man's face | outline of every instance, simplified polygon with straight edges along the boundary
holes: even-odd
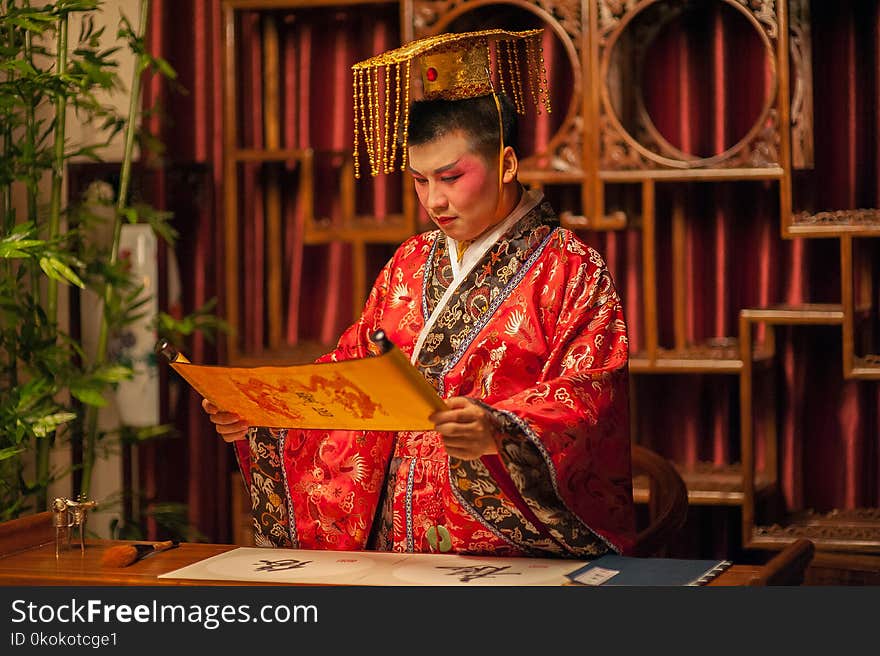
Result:
[[[457,241],[473,240],[498,221],[496,214],[498,202],[498,171],[473,150],[465,134],[459,129],[428,143],[409,146],[409,169],[413,176],[416,191],[421,203],[434,223],[446,234]]]

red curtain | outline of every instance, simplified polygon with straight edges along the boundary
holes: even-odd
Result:
[[[222,297],[222,260],[217,254],[222,252],[222,149],[221,118],[222,112],[220,18],[220,0],[181,3],[168,0],[152,0],[148,26],[148,47],[151,52],[168,60],[179,76],[173,84],[154,76],[144,90],[143,104],[147,114],[144,127],[164,144],[164,152],[148,152],[143,155],[154,163],[201,163],[209,167],[211,188],[193,212],[173,217],[179,236],[174,252],[180,271],[183,311],[188,314],[214,298]],[[166,370],[169,392],[163,408],[163,420],[175,424],[180,437],[139,447],[140,479],[147,503],[176,502],[186,504],[189,523],[207,541],[227,541],[230,535],[228,475],[232,467],[230,448],[217,437],[200,408],[200,398]],[[188,342],[186,355],[194,362],[213,363],[219,358],[214,343],[198,333]],[[150,538],[156,538],[162,530],[153,519],[146,523]]]
[[[678,192],[687,218],[687,338],[694,343],[736,335],[739,309],[776,303],[840,302],[838,241],[834,239],[782,240],[775,191],[768,182],[741,182],[680,187],[658,186],[658,279],[671,281],[670,210]],[[760,400],[777,407],[784,497],[790,507],[823,510],[880,504],[880,390],[876,383],[842,380],[839,328],[780,328],[772,396]],[[192,216],[175,217],[182,237],[178,249],[187,311],[217,295],[222,301],[221,16],[219,0],[189,3],[153,0],[149,48],[171,61],[187,94],[156,82],[147,90],[145,104],[164,108],[150,123],[167,147],[166,158],[207,163],[213,171],[214,199]],[[880,206],[880,100],[878,34],[880,11],[876,2],[812,3],[815,140],[815,167],[810,184],[798,188],[794,209],[837,209]],[[316,214],[334,222],[339,216],[333,152],[350,150],[352,130],[350,64],[400,43],[396,5],[281,11],[283,146],[316,148]],[[672,28],[657,38],[645,87],[646,106],[661,133],[675,146],[699,154],[730,146],[764,100],[760,85],[746,85],[764,63],[744,58],[749,34],[716,12],[705,14],[699,43]],[[738,378],[734,376],[650,376],[633,377],[639,412],[633,430],[677,462],[738,462]],[[218,439],[198,408],[199,399],[187,391],[169,413],[183,434],[182,440],[147,449],[142,475],[151,494],[188,503],[191,521],[211,540],[229,540],[228,479],[234,468],[229,448]],[[290,344],[307,338],[331,344],[351,319],[350,260],[345,246],[311,247],[302,245],[300,209],[285,203],[285,298],[291,301],[282,334]],[[583,234],[608,261],[626,306],[634,352],[642,345],[641,239],[636,228],[619,232]],[[244,147],[259,147],[263,136],[260,78],[259,16],[243,11],[238,34],[243,85],[239,129]],[[246,260],[241,269],[245,343],[258,348],[264,336],[261,265]],[[254,166],[241,168],[242,209],[254,217],[240,236],[250,252],[258,252],[263,240],[261,194]],[[383,217],[400,206],[398,179],[358,182],[358,211]],[[672,345],[671,300],[660,297],[661,344]],[[198,336],[191,345],[191,359],[206,363],[223,357]],[[863,240],[858,247],[871,256],[870,275],[880,280],[877,240]],[[545,119],[528,135],[539,142],[551,136]],[[565,82],[556,93],[555,108],[564,107]],[[561,191],[554,196],[560,211],[568,196]],[[382,265],[383,253],[378,253],[369,278]],[[564,80],[564,71],[553,67],[550,78]],[[718,86],[705,91],[710,78]]]

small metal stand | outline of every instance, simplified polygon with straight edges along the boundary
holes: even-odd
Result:
[[[59,496],[52,501],[53,523],[55,534],[56,558],[60,557],[61,551],[70,547],[71,527],[78,527],[81,553],[84,553],[84,547],[85,533],[88,516],[88,511],[98,506],[96,501],[83,499],[78,501]]]

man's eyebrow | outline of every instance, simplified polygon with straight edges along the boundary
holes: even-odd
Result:
[[[434,170],[432,174],[439,174],[449,170],[455,167],[459,162],[460,158],[455,161],[449,164],[440,167]],[[413,174],[420,175],[422,174],[414,169],[411,165],[407,165],[408,170]]]

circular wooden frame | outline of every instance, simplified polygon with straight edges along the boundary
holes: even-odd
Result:
[[[565,137],[573,131],[577,125],[583,98],[583,69],[577,50],[571,38],[553,16],[537,4],[523,0],[506,0],[502,3],[497,0],[474,0],[459,5],[448,11],[423,34],[418,35],[419,37],[439,34],[457,18],[482,7],[494,5],[514,6],[525,10],[537,16],[556,36],[562,44],[572,66],[572,76],[573,84],[567,113],[556,131],[550,138],[543,153],[535,153],[528,158],[528,162],[540,161],[550,156],[561,146],[565,144]],[[579,164],[583,170],[583,160]],[[527,161],[523,160],[521,165]]]
[[[755,122],[745,135],[728,149],[708,157],[701,157],[684,152],[667,141],[655,126],[644,106],[642,94],[637,95],[637,110],[652,138],[670,156],[665,156],[651,151],[624,127],[610,100],[608,76],[614,50],[628,26],[644,11],[662,0],[646,0],[643,4],[624,16],[608,37],[607,44],[602,53],[600,63],[600,100],[605,114],[613,127],[627,144],[647,160],[668,168],[710,168],[733,158],[748,146],[764,128],[771,111],[778,102],[779,82],[775,49],[767,33],[752,11],[736,0],[716,0],[733,7],[744,15],[757,32],[767,52],[772,81],[762,108]],[[636,78],[641,80],[641,60],[638,64]]]

